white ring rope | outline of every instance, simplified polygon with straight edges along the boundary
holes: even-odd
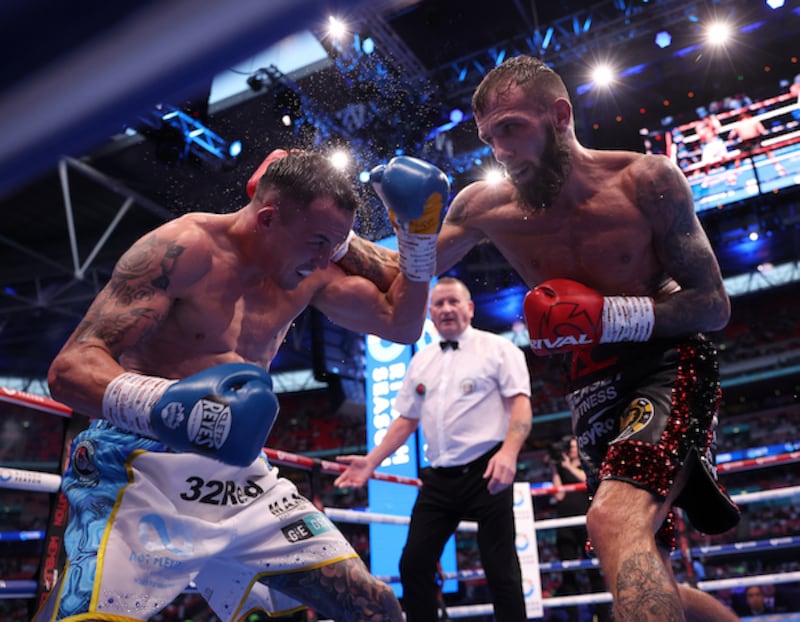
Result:
[[[33,471],[0,467],[0,488],[18,489],[50,493],[57,492],[59,488],[61,479],[58,475]],[[738,494],[732,496],[733,501],[740,505],[789,497],[800,494],[800,486],[794,486],[769,490]],[[358,523],[373,522],[387,522],[391,523],[402,518],[389,515],[372,514],[355,510],[328,509],[337,513],[347,511],[355,515],[348,522]],[[583,524],[577,520],[584,517],[568,517],[564,518],[536,521],[540,529],[564,527]],[[411,478],[402,478],[408,481],[400,481],[400,477],[388,481],[410,484],[415,480]],[[304,466],[294,457],[290,464],[299,467]],[[466,521],[465,530],[470,531],[474,530]],[[369,516],[370,518],[359,519],[359,515],[363,517]],[[280,453],[287,456],[286,451]],[[379,517],[387,517],[385,520]]]
[[[0,468],[0,488],[4,488],[53,493],[58,491],[61,480],[59,475],[8,468]],[[409,517],[375,513],[337,508],[325,508],[325,511],[332,519],[357,524],[383,523],[404,525],[409,523]],[[740,494],[732,496],[733,501],[739,505],[791,497],[800,494],[800,485],[770,490]],[[536,528],[540,530],[580,525],[585,523],[585,516],[576,516],[536,521]],[[476,522],[464,521],[458,526],[461,531],[472,532],[477,530]]]
[[[409,517],[337,508],[324,508],[331,519],[349,523],[360,524],[381,523],[406,525],[411,521]],[[738,494],[731,497],[735,503],[742,505],[762,501],[793,497],[800,494],[800,486],[794,486],[758,492]],[[585,524],[585,516],[573,516],[553,519],[537,520],[534,525],[537,530],[554,529]],[[472,532],[477,531],[477,523],[470,521],[462,521],[458,527],[459,531]]]
[[[50,493],[58,492],[61,484],[61,477],[55,474],[0,467],[0,488],[23,490]]]
[[[800,571],[774,574],[768,574],[698,582],[698,588],[706,592],[741,587],[800,582]],[[611,602],[611,596],[609,592],[597,592],[586,594],[543,598],[543,607],[550,608],[587,604]],[[32,580],[24,580],[6,581],[0,580],[0,599],[17,598],[29,598],[34,596],[37,583]],[[494,611],[491,604],[456,606],[446,608],[451,618],[459,618],[477,615],[489,615]]]

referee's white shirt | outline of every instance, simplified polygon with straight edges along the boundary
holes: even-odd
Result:
[[[442,350],[438,341],[422,349],[413,357],[394,404],[394,414],[420,420],[427,445],[426,456],[433,467],[448,467],[466,464],[476,459],[506,438],[510,414],[505,407],[502,399],[520,394],[530,396],[530,378],[523,351],[506,338],[470,326],[457,338],[459,348]]]

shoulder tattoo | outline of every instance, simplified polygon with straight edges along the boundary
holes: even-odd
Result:
[[[467,220],[467,210],[466,208],[467,202],[462,200],[455,200],[450,206],[447,212],[446,219],[449,223],[456,225],[463,225]]]
[[[131,248],[119,261],[112,276],[111,285],[113,293],[123,303],[132,304],[136,299],[150,298],[156,289],[166,291],[170,283],[170,276],[174,271],[178,258],[186,248],[168,240],[166,241],[159,240],[156,235],[152,235],[141,243]]]
[[[128,250],[118,262],[106,287],[100,294],[75,333],[77,340],[96,338],[111,346],[121,343],[126,333],[137,325],[146,325],[152,328],[162,322],[163,314],[151,302],[158,291],[166,291],[170,282],[170,276],[174,272],[177,260],[186,248],[171,241],[159,240],[155,234]]]

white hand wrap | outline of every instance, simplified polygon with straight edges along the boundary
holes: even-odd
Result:
[[[602,314],[602,334],[598,343],[636,342],[645,342],[651,337],[654,327],[654,303],[652,298],[644,296],[613,296],[604,298],[604,302]]]
[[[420,282],[430,281],[436,274],[436,250],[437,234],[419,234],[409,233],[404,228],[404,223],[398,223],[397,232],[398,242],[399,264],[400,271],[410,280]]]
[[[343,242],[333,249],[330,257],[330,261],[334,263],[338,262],[345,256],[348,250],[351,241],[356,235],[354,231],[350,230],[347,236]]]
[[[152,438],[157,439],[151,424],[151,414],[154,406],[169,387],[178,381],[129,372],[125,372],[114,378],[108,385],[105,391],[102,404],[102,412],[105,419],[122,429]]]

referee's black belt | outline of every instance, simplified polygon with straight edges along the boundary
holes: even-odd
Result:
[[[445,467],[431,467],[432,471],[438,475],[447,476],[460,476],[465,475],[475,469],[479,468],[483,469],[486,465],[491,457],[501,448],[502,442],[498,444],[471,462],[460,465]]]

